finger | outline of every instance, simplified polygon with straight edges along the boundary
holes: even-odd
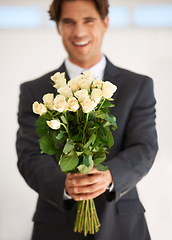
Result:
[[[106,189],[106,185],[104,183],[104,185],[99,182],[95,183],[97,184],[87,185],[89,186],[83,186],[75,187],[72,189],[70,190],[75,194],[86,194],[95,192],[101,189]]]
[[[75,178],[71,180],[71,185],[75,187],[84,186],[88,186],[96,183],[99,182],[100,179],[99,178],[97,175],[90,175],[88,176],[86,178],[86,176],[78,178]]]
[[[92,193],[83,194],[79,194],[71,193],[71,197],[76,201],[80,201],[85,200],[93,199],[97,197],[103,193],[104,193],[104,190],[102,189],[100,189]]]
[[[79,172],[79,173],[74,174],[72,173],[68,174],[69,176],[68,175],[69,179],[75,179],[82,178],[86,178],[89,176],[87,174],[83,175],[83,174]]]

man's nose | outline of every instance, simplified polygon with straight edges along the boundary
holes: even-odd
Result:
[[[86,32],[86,28],[85,28],[84,24],[80,23],[77,23],[74,28],[74,29],[73,33],[75,37],[81,38],[81,37],[85,36]]]

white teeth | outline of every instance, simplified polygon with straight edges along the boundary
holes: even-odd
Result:
[[[84,41],[82,42],[74,42],[74,44],[78,46],[82,46],[88,44],[88,41]]]

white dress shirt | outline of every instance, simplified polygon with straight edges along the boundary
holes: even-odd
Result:
[[[79,75],[84,71],[89,70],[87,71],[92,71],[95,78],[99,80],[103,80],[104,73],[106,65],[106,59],[104,55],[103,55],[100,61],[95,65],[88,69],[85,69],[81,67],[76,65],[73,63],[68,59],[65,60],[65,66],[68,73],[70,79],[74,78],[75,76]]]

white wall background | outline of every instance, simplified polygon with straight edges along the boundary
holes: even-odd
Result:
[[[19,86],[22,82],[36,78],[51,70],[56,69],[67,55],[63,49],[60,37],[57,34],[55,29],[38,29],[34,30],[0,30],[0,87],[1,91],[0,98],[1,113],[0,118],[0,240],[29,240],[31,235],[32,223],[31,219],[35,209],[37,194],[28,187],[20,175],[16,166],[17,160],[15,149],[16,132],[18,127],[17,122],[17,113],[19,90]],[[103,51],[110,59],[116,65],[150,76],[154,79],[155,91],[157,102],[157,127],[160,149],[154,165],[150,172],[138,185],[141,200],[147,211],[146,216],[147,220],[153,240],[172,240],[172,162],[171,158],[172,140],[172,129],[171,92],[172,84],[171,80],[172,76],[172,33],[171,29],[153,29],[125,28],[123,29],[110,29],[104,40]]]

